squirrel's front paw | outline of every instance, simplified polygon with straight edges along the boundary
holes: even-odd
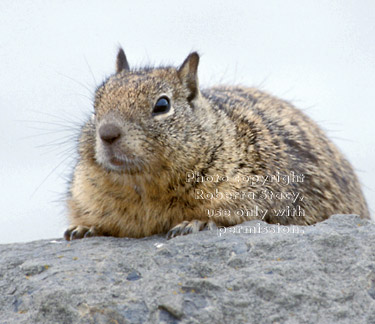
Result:
[[[184,221],[176,226],[169,230],[167,234],[167,239],[170,239],[177,236],[182,235],[186,235],[192,233],[196,233],[202,230],[211,230],[215,228],[216,224],[212,221],[207,221],[194,220],[190,221]]]
[[[69,227],[68,228],[64,234],[64,238],[69,241],[76,239],[79,239],[88,237],[99,236],[100,234],[97,228],[94,226],[89,227],[85,226],[77,226],[73,225]]]

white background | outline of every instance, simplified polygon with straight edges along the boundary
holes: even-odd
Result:
[[[116,53],[119,45],[123,45],[131,66],[158,63],[180,65],[190,51],[198,50],[201,55],[199,73],[202,86],[224,83],[257,86],[292,102],[317,121],[351,161],[360,177],[372,214],[375,206],[374,145],[375,71],[375,1],[303,1],[299,0],[247,1],[2,1],[0,8],[0,243],[61,237],[67,223],[63,200],[67,186],[66,182],[74,164],[75,137],[81,124],[90,113],[94,89],[114,70]]]

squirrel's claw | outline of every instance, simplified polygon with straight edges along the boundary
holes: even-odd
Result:
[[[99,235],[99,233],[95,226],[88,227],[86,226],[73,226],[75,225],[71,226],[66,230],[64,234],[64,238],[68,241],[72,241],[72,240],[90,237],[97,236]]]
[[[180,235],[186,235],[192,233],[196,233],[202,230],[211,230],[215,228],[216,224],[212,221],[207,221],[193,220],[191,221],[184,221],[176,226],[169,230],[166,237],[169,239],[173,238]]]

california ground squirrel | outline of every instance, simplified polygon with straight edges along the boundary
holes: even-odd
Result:
[[[124,51],[120,48],[117,58],[117,71],[96,90],[93,117],[84,125],[80,136],[79,157],[70,186],[68,205],[71,225],[64,234],[67,240],[99,235],[136,238],[164,233],[171,237],[218,226],[231,226],[247,220],[261,219],[269,223],[308,225],[324,220],[332,214],[353,213],[369,219],[369,212],[358,181],[350,164],[313,121],[289,103],[254,88],[236,87],[216,87],[199,90],[197,72],[199,57],[197,53],[191,53],[179,68],[165,67],[130,70]]]

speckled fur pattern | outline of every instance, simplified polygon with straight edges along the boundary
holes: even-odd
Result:
[[[222,86],[199,90],[197,71],[199,56],[195,53],[191,54],[179,69],[169,67],[129,70],[125,55],[120,49],[117,61],[117,72],[106,80],[96,91],[94,116],[83,126],[80,138],[79,160],[75,168],[68,196],[70,226],[65,234],[66,239],[81,238],[85,236],[102,235],[139,238],[155,234],[166,234],[171,237],[217,226],[229,226],[241,223],[246,220],[261,219],[270,223],[309,225],[324,220],[332,214],[358,213],[362,218],[369,218],[369,213],[358,181],[350,164],[314,122],[291,104],[254,88]],[[127,161],[120,170],[110,166],[108,149],[102,145],[98,131],[99,127],[106,123],[115,124],[121,131],[122,137],[112,149]],[[272,193],[298,192],[303,199],[292,202],[286,199],[234,199],[226,197],[219,199],[197,199],[197,193],[254,194],[259,198],[265,190]],[[304,174],[303,182],[293,182],[286,186],[280,181],[250,184],[239,179],[259,176],[259,180],[278,174],[291,174]],[[261,215],[238,215],[237,210],[277,210],[300,207],[305,211],[305,216],[293,215],[275,216],[271,212]],[[151,111],[160,95],[167,95],[174,110],[171,115],[156,120]],[[187,174],[194,174],[208,178],[218,175],[226,181],[187,181]],[[209,215],[208,210],[229,211],[230,215]]]

